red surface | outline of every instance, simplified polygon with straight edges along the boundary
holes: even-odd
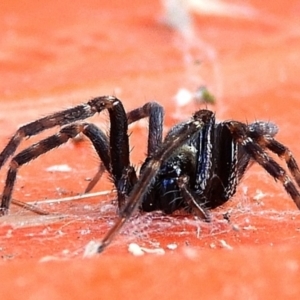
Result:
[[[180,88],[194,91],[204,83],[217,98],[217,104],[210,108],[216,112],[218,119],[235,119],[249,122],[255,119],[273,120],[281,128],[277,138],[289,147],[300,161],[300,147],[298,142],[300,54],[299,1],[274,1],[262,4],[258,1],[235,2],[243,8],[248,7],[252,13],[246,17],[236,14],[232,16],[193,14],[193,36],[185,36],[161,22],[166,14],[158,1],[131,1],[130,8],[117,1],[66,1],[62,4],[16,1],[1,4],[0,49],[0,111],[1,137],[0,144],[2,148],[18,126],[54,111],[81,103],[97,95],[114,94],[122,99],[127,110],[137,107],[148,101],[157,100],[166,107],[166,129],[190,115],[194,110],[203,106],[193,103],[177,109],[174,97]],[[269,299],[299,296],[299,243],[300,213],[281,186],[256,165],[247,173],[234,198],[225,206],[213,212],[214,221],[210,224],[204,224],[185,214],[164,217],[157,213],[138,216],[128,223],[125,230],[101,256],[87,260],[81,259],[85,247],[89,241],[101,239],[116,218],[115,205],[111,205],[114,194],[65,203],[39,204],[41,208],[52,213],[48,216],[38,216],[14,206],[10,215],[1,219],[0,234],[0,249],[1,261],[0,286],[7,299],[22,298],[40,299],[81,298],[116,298],[127,294],[148,299],[156,297],[164,298],[221,297],[227,299]],[[14,194],[15,199],[26,201],[57,199],[81,193],[98,167],[98,161],[88,142],[84,141],[66,145],[21,168]],[[137,165],[144,159],[147,131],[144,121],[131,127],[132,162]],[[130,241],[153,250],[158,246],[166,251],[162,257],[150,254],[135,258],[127,249]],[[72,169],[68,172],[48,172],[47,168],[65,163]],[[104,191],[112,189],[110,183],[104,178],[93,191]],[[96,116],[90,120],[107,129],[106,117]],[[21,149],[49,134],[48,132],[23,142]],[[223,214],[230,212],[230,224],[223,219]],[[1,172],[1,181],[4,185],[6,166]],[[167,246],[175,242],[178,247],[170,251]],[[41,263],[49,259],[55,262]]]

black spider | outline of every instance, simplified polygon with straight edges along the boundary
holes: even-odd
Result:
[[[164,110],[159,104],[151,102],[126,114],[121,101],[111,95],[95,98],[84,104],[49,115],[19,128],[0,155],[0,168],[15,151],[23,138],[35,135],[46,129],[56,126],[63,126],[58,133],[47,138],[27,148],[12,158],[2,196],[1,213],[6,214],[9,208],[14,184],[19,167],[82,133],[90,139],[101,160],[99,175],[104,169],[110,173],[118,193],[119,218],[101,242],[97,252],[102,252],[130,217],[134,211],[138,207],[143,211],[161,210],[168,214],[180,208],[186,209],[206,220],[210,219],[208,210],[220,206],[235,194],[237,185],[249,165],[253,162],[259,163],[271,176],[280,181],[300,210],[300,194],[285,170],[267,154],[266,150],[273,152],[285,160],[288,168],[298,185],[300,187],[300,171],[294,158],[288,148],[274,139],[278,129],[275,124],[267,122],[255,122],[251,124],[246,124],[236,121],[228,121],[216,123],[214,114],[208,110],[199,110],[187,121],[174,126],[162,140]],[[135,122],[149,116],[149,128],[147,157],[141,168],[139,177],[130,163],[129,152],[128,124]],[[78,122],[106,109],[109,113],[110,121],[110,133],[108,137],[92,123]],[[96,177],[88,189],[89,191],[100,176]]]

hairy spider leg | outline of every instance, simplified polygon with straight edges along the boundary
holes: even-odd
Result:
[[[110,166],[109,156],[106,137],[102,131],[92,124],[84,123],[74,124],[67,125],[61,129],[58,133],[47,138],[25,149],[15,156],[10,163],[10,167],[7,176],[2,196],[2,200],[0,210],[2,214],[6,214],[9,208],[13,189],[16,179],[17,172],[19,168],[23,165],[45,153],[67,142],[70,138],[74,138],[80,133],[82,133],[89,137],[95,148],[99,156],[102,160],[105,166],[105,167],[109,168]]]
[[[162,106],[155,102],[149,102],[141,107],[133,110],[127,113],[128,125],[144,118],[149,117],[148,143],[147,150],[147,157],[151,157],[151,156],[161,144],[162,142],[163,128],[164,110]]]
[[[96,97],[84,104],[78,105],[78,106],[61,111],[52,114],[27,124],[20,127],[10,140],[0,155],[0,169],[10,156],[13,155],[19,145],[24,138],[36,135],[41,132],[48,129],[52,128],[56,126],[61,126],[83,120],[92,116],[96,113],[99,113],[105,109],[111,109],[120,102],[117,98],[110,96],[104,96],[100,97]]]
[[[299,169],[293,157],[288,149],[284,146],[272,138],[255,136],[252,139],[253,132],[249,132],[247,125],[240,122],[234,121],[226,122],[226,123],[237,142],[241,144],[245,150],[251,157],[255,161],[263,167],[272,177],[281,182],[284,187],[286,191],[291,197],[300,210],[300,195],[296,187],[284,169],[265,152],[263,148],[267,148],[273,152],[281,157],[283,156],[285,158],[287,165],[293,176],[299,185],[298,178],[299,173]]]
[[[31,132],[24,136],[36,134],[42,130],[40,129],[33,130],[35,125],[46,129],[54,126],[54,124],[59,125],[63,123],[65,119],[74,120],[82,119],[83,107],[89,112],[84,115],[87,117],[108,108],[111,123],[109,144],[104,134],[98,129],[90,124],[86,128],[81,124],[73,124],[63,127],[59,133],[31,146],[21,152],[13,158],[10,164],[10,168],[8,172],[3,194],[0,208],[3,214],[7,212],[10,204],[12,191],[15,181],[17,170],[23,164],[64,143],[70,138],[74,137],[81,132],[87,132],[106,168],[112,175],[116,186],[118,190],[118,184],[123,175],[123,170],[129,168],[129,144],[127,130],[127,120],[125,111],[121,102],[116,97],[102,97],[93,99],[86,104],[75,108],[66,110],[41,119],[42,125],[37,121],[24,126],[22,130],[18,130],[11,140],[8,145],[13,145],[13,147],[6,147],[3,153],[6,160],[13,152],[21,141],[19,131],[24,135],[24,132]],[[133,181],[136,177],[134,169],[132,167],[130,179]]]
[[[250,135],[254,137],[254,135],[259,136],[269,136],[274,137],[278,132],[278,127],[275,123],[268,121],[270,122],[262,121],[256,121],[252,123],[247,125],[249,132]]]
[[[150,102],[139,108],[135,109],[127,114],[126,117],[127,124],[135,122],[145,117],[149,117],[148,145],[147,148],[148,157],[150,157],[152,154],[161,143],[162,142],[163,120],[163,116],[164,112],[162,107],[158,104],[154,102]],[[118,199],[119,211],[122,211],[126,205],[127,200],[126,199],[129,194],[133,188],[137,181],[136,173],[132,166],[127,166],[129,167],[123,169],[122,177],[120,179],[116,184],[118,192]]]
[[[296,161],[293,155],[289,149],[269,135],[260,135],[256,133],[258,132],[250,132],[249,136],[255,140],[262,148],[266,148],[268,149],[279,156],[280,158],[285,160],[287,166],[298,185],[299,187],[300,185],[300,171]]]
[[[97,250],[98,253],[102,252],[111,242],[115,235],[119,233],[125,223],[131,216],[144,196],[151,187],[155,180],[155,178],[159,171],[160,167],[174,152],[177,149],[185,143],[200,130],[207,121],[211,118],[212,112],[205,110],[201,110],[195,114],[193,120],[187,122],[173,135],[169,135],[158,149],[154,152],[152,156],[141,173],[139,179],[131,192],[124,208],[120,212],[120,216],[114,225],[105,236],[102,240]]]
[[[155,102],[149,102],[144,105],[127,113],[127,121],[129,125],[142,119],[148,117],[149,119],[148,143],[147,150],[147,157],[150,157],[162,142],[163,126],[164,110],[162,106]],[[105,170],[103,167],[102,163],[100,163],[99,169],[95,176],[86,188],[85,193],[90,192],[101,178],[102,175]],[[128,170],[124,170],[124,173],[120,181],[120,185],[123,186],[123,193],[128,194],[129,192],[128,188],[125,184],[121,183],[126,180],[130,173],[130,170],[126,169]],[[124,203],[120,203],[119,206],[120,208]],[[124,198],[124,196],[121,197]]]

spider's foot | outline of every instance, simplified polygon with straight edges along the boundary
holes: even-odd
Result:
[[[0,217],[3,216],[7,215],[9,211],[7,208],[5,208],[1,207],[0,210]]]

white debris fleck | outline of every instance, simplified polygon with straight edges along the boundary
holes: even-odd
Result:
[[[220,246],[223,248],[227,248],[225,249],[231,250],[234,248],[228,244],[227,243],[225,240],[219,240]]]
[[[253,197],[254,200],[258,201],[265,197],[267,194],[262,192],[261,190],[256,190],[256,195],[254,196]]]
[[[244,226],[243,229],[246,230],[251,231],[255,231],[258,229],[254,226],[250,225],[246,226]]]
[[[60,165],[54,165],[47,168],[46,169],[47,172],[71,172],[72,170],[72,168],[66,164],[62,164]]]
[[[80,230],[80,232],[81,235],[86,235],[91,233],[91,230],[89,229],[84,229]]]
[[[134,243],[130,243],[128,247],[128,251],[135,256],[141,256],[145,254],[141,247],[138,244]]]
[[[40,259],[39,262],[43,262],[41,263],[52,261],[57,261],[62,260],[62,259],[56,256],[48,255],[49,256],[45,256]]]
[[[210,243],[209,245],[211,249],[216,249],[216,247],[215,243]]]
[[[144,253],[150,254],[154,254],[161,255],[165,254],[165,250],[161,248],[156,248],[152,249],[143,247],[140,247],[138,244],[134,243],[130,243],[128,247],[128,251],[133,254],[133,255],[138,256],[144,255]]]
[[[240,230],[240,228],[238,224],[233,224],[232,227],[233,230],[238,231]]]
[[[100,213],[106,213],[112,211],[116,210],[115,209],[115,206],[112,204],[105,204],[101,206],[100,209]]]
[[[63,255],[68,255],[70,252],[70,250],[68,249],[64,249],[62,252]]]
[[[226,3],[226,1],[216,0],[204,1],[206,0],[185,0],[187,9],[193,11],[202,15],[205,14],[209,15],[213,15],[230,16],[234,18],[252,18],[258,14],[257,10],[250,6],[245,4]]]
[[[173,250],[177,249],[178,245],[176,243],[172,243],[167,245],[167,249],[172,250]]]

